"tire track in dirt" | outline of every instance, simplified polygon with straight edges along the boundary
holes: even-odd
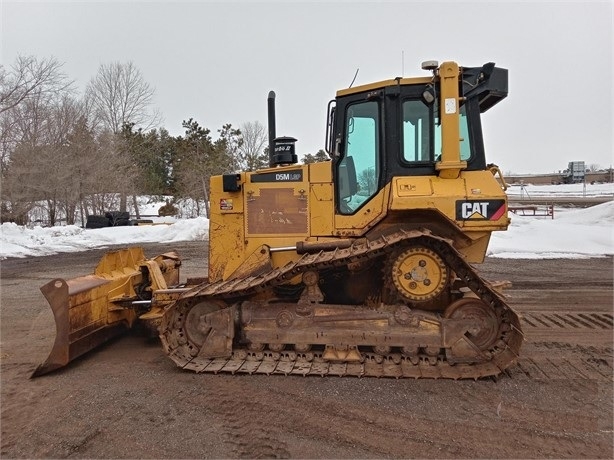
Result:
[[[582,436],[583,430],[596,422],[593,417],[560,418],[560,414],[554,411],[546,411],[524,404],[520,407],[503,392],[499,394],[495,391],[497,384],[491,381],[473,382],[461,382],[453,387],[457,393],[453,398],[458,402],[455,409],[457,424],[451,423],[444,436],[440,434],[441,417],[445,417],[446,408],[434,407],[433,416],[418,418],[410,412],[395,410],[394,403],[377,399],[371,400],[363,394],[364,404],[354,401],[354,406],[347,405],[347,400],[352,398],[352,389],[362,385],[361,379],[349,379],[347,392],[337,401],[330,397],[318,398],[313,397],[313,384],[320,386],[315,377],[306,377],[304,385],[298,385],[295,392],[288,390],[299,377],[275,377],[267,390],[254,392],[249,396],[263,404],[270,416],[268,429],[278,433],[291,432],[294,438],[306,437],[324,445],[336,445],[364,453],[365,457],[405,458],[410,456],[431,457],[488,457],[493,455],[493,445],[497,441],[484,442],[483,433],[496,427],[497,434],[495,438],[513,439],[519,436],[533,441],[525,453],[542,445],[556,446],[547,451],[548,455],[563,456],[573,448]],[[432,401],[437,404],[438,381],[431,383],[435,396]],[[505,402],[503,417],[499,417],[497,405]],[[587,448],[587,454],[598,455],[599,448]],[[392,385],[398,385],[401,392],[405,386],[401,381],[390,381]],[[568,432],[564,437],[556,433],[555,427]],[[299,394],[300,386],[308,390],[303,398]],[[240,382],[253,377],[233,378]],[[579,427],[578,434],[572,431]],[[244,419],[243,424],[250,423]]]
[[[213,400],[211,407],[214,413],[220,418],[220,422],[224,428],[226,442],[238,458],[287,458],[291,456],[284,441],[282,441],[270,425],[259,423],[262,418],[274,417],[278,414],[271,413],[272,407],[262,402],[256,395],[247,393],[240,387],[238,379],[226,379],[224,386],[215,386],[207,389],[207,399]]]
[[[571,311],[529,310],[521,312],[521,318],[525,339],[518,365],[508,370],[507,375],[517,379],[552,380],[595,380],[605,382],[612,382],[614,373],[613,358],[613,314],[609,312],[576,309]]]

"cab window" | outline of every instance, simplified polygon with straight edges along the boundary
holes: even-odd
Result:
[[[343,214],[352,214],[364,203],[377,193],[379,178],[379,156],[380,134],[379,107],[377,101],[368,101],[349,105],[346,112],[345,141],[343,158],[339,162],[337,166],[339,211]]]
[[[403,140],[403,159],[410,163],[439,161],[441,157],[441,148],[442,144],[441,133],[441,128],[437,111],[433,111],[421,100],[408,100],[403,102],[402,112],[403,116],[402,136]],[[460,146],[461,160],[468,160],[471,155],[469,132],[465,104],[460,107],[460,135],[461,139]]]
[[[461,140],[460,145],[460,161],[467,161],[471,156],[471,150],[468,125],[468,119],[466,113],[466,105],[462,105],[460,108],[460,112],[459,123],[460,123],[459,132]],[[435,118],[435,149],[436,161],[439,161],[441,154],[442,143],[441,132],[441,124],[437,115]]]
[[[406,162],[423,162],[432,161],[432,153],[430,132],[432,128],[432,116],[429,107],[420,100],[408,100],[403,103],[403,125],[402,129],[403,147],[403,157]]]

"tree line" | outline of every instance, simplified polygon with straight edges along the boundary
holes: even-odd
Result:
[[[99,215],[112,210],[131,211],[138,216],[136,197],[140,195],[171,196],[173,201],[189,200],[195,206],[192,215],[208,215],[209,178],[213,175],[260,169],[268,166],[268,141],[266,128],[258,121],[244,123],[238,128],[227,122],[214,133],[192,118],[182,121],[183,135],[172,136],[161,125],[161,118],[154,105],[155,91],[132,62],[103,64],[87,85],[84,94],[78,94],[73,83],[63,71],[63,65],[54,58],[41,59],[31,56],[19,56],[10,68],[0,67],[0,221],[25,225],[37,220],[46,225],[85,223],[86,215]],[[329,159],[323,151],[304,156],[305,163]]]

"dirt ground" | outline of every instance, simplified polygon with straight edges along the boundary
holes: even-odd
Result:
[[[91,252],[1,261],[1,458],[613,458],[613,258],[578,260],[487,260],[479,270],[489,280],[511,280],[510,303],[522,316],[526,340],[518,365],[496,379],[470,381],[243,375],[210,375],[181,371],[165,356],[158,343],[135,334],[126,335],[81,358],[62,370],[33,380],[28,376],[50,351],[55,333],[53,316],[38,288],[55,277],[73,277],[91,272],[104,250]],[[174,244],[184,261],[182,278],[206,273],[206,241]],[[172,248],[167,245],[145,245],[146,254],[151,257]]]

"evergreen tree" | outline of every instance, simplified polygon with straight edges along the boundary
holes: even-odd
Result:
[[[139,175],[135,179],[137,193],[151,195],[162,195],[168,193],[170,183],[172,148],[167,131],[163,127],[159,130],[153,129],[146,133],[140,128],[136,131],[134,123],[125,123],[120,134],[125,142],[125,152],[135,165]]]
[[[177,190],[179,197],[190,198],[196,203],[196,213],[200,216],[200,205],[204,204],[206,217],[209,217],[208,199],[209,195],[209,180],[213,170],[217,169],[215,162],[215,149],[209,129],[200,126],[198,122],[191,118],[182,124],[186,134],[182,137],[177,138],[178,146],[177,157],[174,165],[177,170]]]
[[[330,159],[329,157],[323,149],[320,149],[315,155],[309,154],[310,153],[304,155],[303,159],[303,163],[306,164],[325,161],[329,161]]]
[[[240,156],[241,149],[243,142],[241,135],[241,131],[232,127],[232,125],[228,123],[218,130],[219,138],[214,142],[215,153],[218,163],[218,174],[239,172],[244,169],[245,163]]]

